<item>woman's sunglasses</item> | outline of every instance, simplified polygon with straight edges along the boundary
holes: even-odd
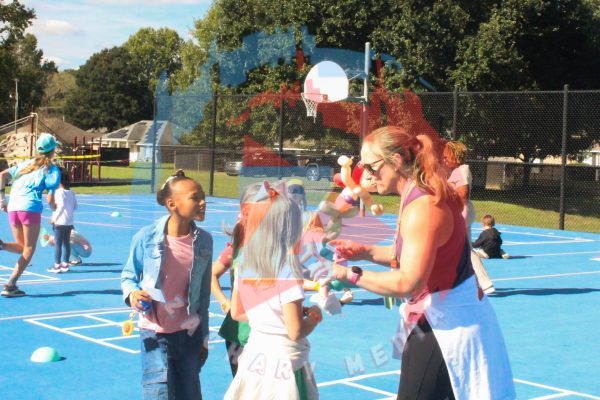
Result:
[[[380,166],[384,164],[383,163],[378,166],[379,167],[374,168],[373,166],[376,164],[384,161],[384,158],[383,158],[381,159],[380,159],[370,163],[363,163],[364,170],[365,170],[372,175],[373,175],[382,167]]]

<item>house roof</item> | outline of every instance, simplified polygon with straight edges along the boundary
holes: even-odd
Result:
[[[153,120],[143,120],[127,126],[111,132],[107,133],[102,136],[103,141],[107,140],[114,141],[132,142],[139,145],[144,146],[152,145],[152,133],[154,129],[156,129],[157,137],[157,144],[162,145],[173,145],[180,144],[174,133],[175,127],[170,121],[157,121],[155,126]]]

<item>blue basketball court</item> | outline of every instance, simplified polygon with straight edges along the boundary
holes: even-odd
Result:
[[[141,366],[138,335],[122,336],[121,323],[128,318],[130,310],[121,300],[120,273],[128,254],[130,239],[137,230],[165,213],[151,195],[78,195],[79,209],[76,213],[76,229],[93,244],[93,255],[67,273],[55,275],[45,271],[53,263],[53,248],[39,246],[30,266],[18,283],[27,294],[24,298],[0,298],[0,399],[117,399],[141,397]],[[483,260],[498,291],[491,299],[505,336],[519,399],[600,399],[600,348],[597,337],[600,330],[600,234],[595,234],[499,225],[504,241],[504,249],[514,257],[508,260]],[[309,338],[312,345],[311,358],[322,399],[393,399],[399,382],[399,361],[391,358],[391,340],[399,318],[397,309],[389,310],[384,307],[382,297],[356,289],[353,303],[344,307],[342,316],[326,317]],[[200,375],[204,399],[221,399],[227,388],[231,377],[224,344],[216,333],[224,317],[218,303],[212,301],[210,311],[210,356]],[[208,198],[207,217],[201,226],[213,234],[215,240],[214,257],[224,248],[228,237],[223,234],[223,223],[233,225],[239,212],[237,199]],[[396,216],[388,214],[381,218],[355,218],[346,222],[347,238],[391,243]],[[33,351],[43,345],[56,348],[63,359],[53,363],[34,363],[29,359]],[[6,281],[18,255],[0,251],[0,282]],[[0,239],[12,240],[7,218],[3,213],[0,225]],[[48,230],[50,210],[44,210],[43,223]],[[229,278],[222,276],[223,286],[229,289]],[[378,269],[382,267],[362,263],[363,268]],[[474,228],[473,237],[480,231]]]

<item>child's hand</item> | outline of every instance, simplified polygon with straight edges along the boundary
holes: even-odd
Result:
[[[322,312],[321,310],[318,306],[314,305],[309,308],[305,311],[304,312],[307,317],[313,319],[317,324],[321,322],[323,317],[322,316]]]
[[[54,225],[55,223],[56,222],[52,219],[50,219],[49,224]]]
[[[130,304],[133,309],[138,312],[142,312],[146,310],[145,306],[139,302],[143,301],[148,303],[152,303],[152,299],[148,294],[148,293],[143,290],[134,290],[129,296]]]
[[[367,250],[366,246],[360,243],[354,241],[348,240],[331,240],[330,244],[336,247],[336,254],[341,258],[348,260],[359,260],[364,258],[364,254]]]
[[[229,311],[231,307],[230,302],[226,300],[222,302],[221,301],[220,305],[223,312],[223,313],[227,314]]]

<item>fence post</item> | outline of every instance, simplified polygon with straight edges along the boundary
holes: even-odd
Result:
[[[212,121],[212,125],[211,134],[212,135],[211,142],[211,153],[209,185],[209,195],[213,197],[214,191],[214,172],[215,162],[216,140],[217,111],[219,93],[216,88],[213,94]]]
[[[151,182],[150,193],[154,193],[156,176],[156,131],[157,97],[156,92],[153,97],[153,109],[152,142],[152,149],[151,172]],[[138,155],[139,158],[139,152]]]
[[[453,92],[453,109],[452,130],[452,140],[456,140],[457,124],[457,117],[458,109],[457,111],[458,103],[458,89],[455,85]]]
[[[568,104],[568,84],[564,84],[563,101],[562,131],[561,160],[560,185],[559,210],[559,229],[564,231],[565,215],[565,185],[566,177],[567,137],[567,126]]]
[[[278,179],[282,179],[282,171],[281,166],[283,162],[283,141],[284,119],[284,102],[283,89],[280,89],[280,98],[279,121],[279,146],[278,169]]]

